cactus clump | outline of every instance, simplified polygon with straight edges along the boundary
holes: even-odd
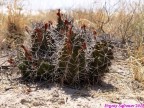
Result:
[[[91,78],[90,82],[93,83],[99,83],[106,72],[108,72],[108,68],[111,64],[111,59],[113,59],[113,55],[112,48],[113,48],[110,44],[109,42],[103,41],[101,42],[97,42],[94,47],[94,49],[91,54],[92,59],[89,63],[88,66],[89,64],[89,70],[90,80]]]
[[[48,26],[51,26],[46,23],[47,24],[42,24],[42,26],[38,27],[35,28],[34,31],[31,36],[32,47],[31,48],[29,52],[26,47],[22,45],[22,47],[24,50],[25,55],[21,58],[24,58],[23,62],[19,64],[19,69],[21,70],[22,74],[23,77],[29,80],[41,79],[48,79],[50,76],[50,74],[54,68],[54,66],[52,62],[51,57],[56,49],[55,45],[54,44],[54,39],[50,36],[50,32],[48,30]]]
[[[21,71],[23,77],[29,79],[27,80],[37,79],[35,80],[41,79],[48,80],[52,82],[56,82],[61,84],[64,85],[76,86],[88,84],[92,85],[98,82],[99,82],[106,72],[108,72],[108,67],[109,67],[111,63],[111,59],[113,59],[113,53],[111,44],[109,41],[103,40],[97,42],[96,39],[96,35],[95,31],[93,35],[89,29],[88,30],[84,24],[82,27],[75,27],[72,20],[71,20],[66,17],[62,16],[62,15],[59,9],[57,14],[58,18],[58,22],[56,27],[50,27],[53,26],[49,23],[43,24],[41,24],[41,26],[35,28],[31,36],[31,42],[32,46],[29,50],[23,46],[22,47],[24,50],[23,58],[22,56],[19,64],[19,68]]]

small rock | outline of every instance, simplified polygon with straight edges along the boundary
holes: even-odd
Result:
[[[25,99],[21,99],[20,103],[23,104],[27,103],[31,103],[32,102]]]
[[[33,102],[33,106],[43,106],[45,104],[42,102]]]
[[[64,99],[60,99],[58,102],[58,104],[65,104],[65,100]]]
[[[116,100],[111,100],[112,103],[121,104],[122,104],[120,101]]]
[[[7,91],[11,89],[13,89],[13,87],[9,87],[4,89],[6,90],[4,91]]]

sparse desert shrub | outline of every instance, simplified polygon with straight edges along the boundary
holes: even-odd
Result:
[[[97,41],[96,36],[95,38],[96,33],[91,33],[91,31],[84,25],[81,27],[77,27],[73,24],[73,20],[70,19],[61,14],[60,9],[57,14],[58,18],[58,22],[56,27],[53,27],[51,22],[43,24],[39,24],[35,27],[33,32],[31,36],[31,39],[32,45],[30,49],[26,48],[23,44],[21,47],[24,51],[24,55],[23,53],[20,59],[18,66],[22,74],[22,77],[26,80],[32,81],[35,80],[47,80],[53,82],[57,82],[61,84],[75,86],[83,85],[88,84],[92,85],[98,82],[99,82],[106,72],[108,72],[108,66],[110,66],[111,62],[110,60],[113,59],[113,55],[111,43],[110,42],[105,40]]]
[[[130,63],[130,66],[133,73],[133,77],[135,81],[136,80],[140,82],[144,83],[144,60],[143,53],[144,55],[143,51],[144,49],[143,45],[140,45],[136,50],[135,48],[131,55],[129,59]]]
[[[20,45],[21,44],[24,42],[25,36],[25,31],[24,33],[26,23],[27,19],[26,21],[26,17],[23,13],[22,15],[22,8],[23,10],[22,6],[21,1],[17,0],[11,0],[13,1],[9,1],[9,3],[7,5],[7,11],[8,9],[7,13],[9,14],[6,15],[5,22],[5,28],[6,32],[5,30],[4,35],[6,39],[7,44],[13,48],[18,48]]]
[[[140,63],[140,61],[135,59],[134,61],[133,59],[133,62],[131,66],[132,66],[131,69],[132,67],[133,75],[135,76],[133,76],[135,80],[139,81],[140,82],[144,83],[144,68],[143,64]]]

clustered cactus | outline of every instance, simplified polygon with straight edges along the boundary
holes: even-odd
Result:
[[[53,26],[51,21],[50,23],[40,24],[35,27],[31,36],[31,42],[32,45],[30,49],[28,49],[23,45],[21,45],[22,50],[23,48],[24,53],[19,60],[20,62],[18,66],[22,74],[22,77],[26,80],[32,81],[33,79],[34,81],[41,80],[47,80],[51,82],[56,82],[62,84],[74,86],[81,85],[89,84],[92,85],[98,82],[99,82],[106,72],[108,72],[108,67],[110,66],[111,62],[110,62],[113,57],[112,47],[109,41],[104,40],[98,41],[97,40],[96,33],[95,31],[91,31],[84,25],[81,27],[77,27],[73,24],[73,20],[61,14],[60,10],[58,10],[57,17],[58,15],[58,19],[56,27]]]

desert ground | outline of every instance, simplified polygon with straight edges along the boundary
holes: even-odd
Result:
[[[120,0],[116,4],[112,5],[110,1],[106,2],[103,4],[96,2],[92,4],[94,7],[90,9],[77,8],[73,9],[67,7],[71,4],[66,4],[66,9],[64,9],[62,1],[62,8],[57,8],[54,4],[55,9],[50,9],[40,10],[41,7],[35,7],[40,5],[38,1],[32,2],[34,9],[28,8],[26,10],[24,2],[28,0],[0,0],[0,79],[0,108],[144,108],[144,31],[144,2],[141,0],[138,1],[134,0],[124,1]],[[64,82],[71,85],[71,79],[73,80],[75,76],[77,80],[72,81],[81,84],[78,82],[93,82],[89,78],[96,78],[98,80],[101,73],[104,74],[101,84],[87,85],[80,87],[65,86]],[[40,77],[46,74],[50,75],[46,81],[32,82],[25,82],[22,77],[29,76],[29,81],[33,80],[33,76],[37,76],[38,72]],[[47,5],[42,0],[41,3],[42,7]],[[82,7],[84,2],[78,0]],[[31,7],[28,3],[26,7]],[[48,80],[54,80],[49,83]],[[114,55],[114,59],[110,58]],[[58,82],[57,78],[62,82]],[[75,5],[71,6],[75,8]],[[104,70],[110,70],[107,72]]]
[[[129,105],[135,105],[130,108],[143,108],[144,98],[144,91],[143,84],[139,83],[139,82],[134,80],[133,75],[131,71],[127,60],[124,61],[125,58],[122,56],[122,52],[119,49],[115,50],[115,58],[112,62],[112,64],[110,68],[110,72],[105,75],[102,85],[96,85],[96,86],[77,89],[66,87],[64,86],[62,87],[57,84],[50,84],[47,82],[40,83],[34,84],[26,84],[22,83],[18,80],[20,76],[16,73],[16,69],[13,70],[12,73],[4,71],[0,72],[1,76],[0,79],[0,107],[3,108],[114,108],[113,104],[118,106],[115,108],[127,108],[131,106],[127,106]]]

